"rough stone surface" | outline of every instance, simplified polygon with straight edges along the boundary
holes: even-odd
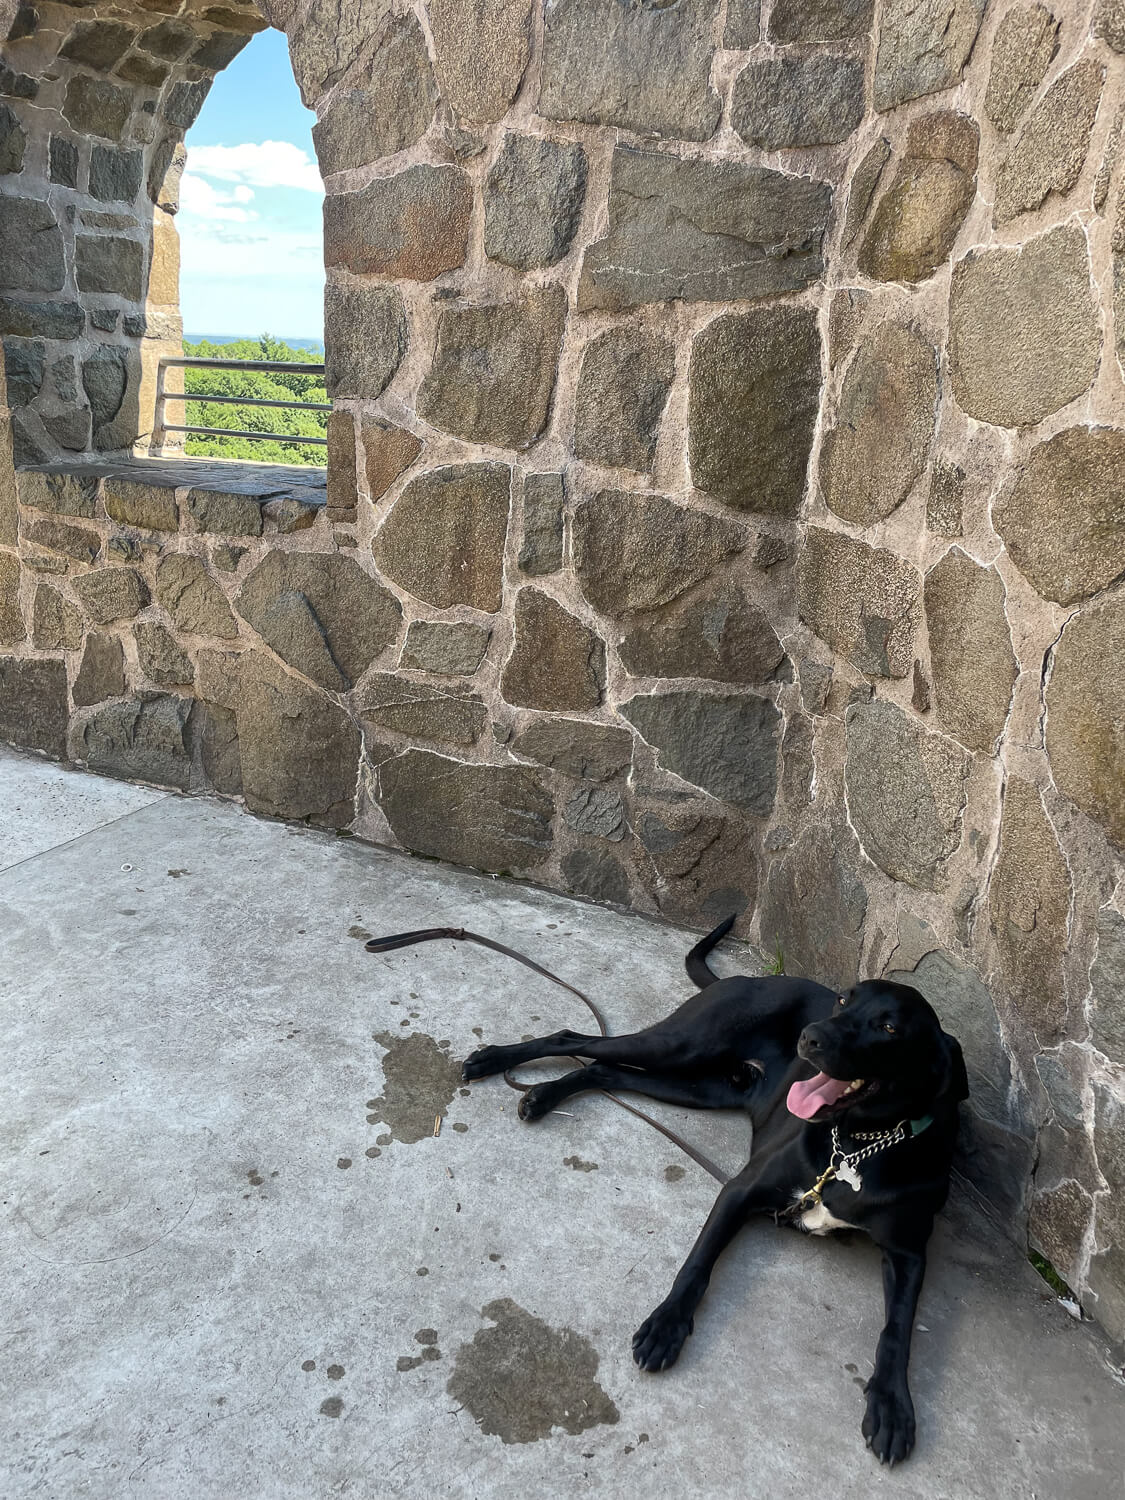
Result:
[[[1104,38],[1108,44],[1115,52],[1125,53],[1125,7],[1120,0],[1097,0],[1093,20],[1093,30],[1095,35]]]
[[[26,143],[26,134],[19,122],[18,118],[8,106],[0,104],[0,175],[19,173],[22,169]]]
[[[1118,846],[1125,846],[1125,740],[1122,735],[1122,704],[1125,700],[1125,598],[1119,593],[1089,606],[1070,619],[1055,650],[1047,696],[1047,749],[1056,786],[1105,828]]]
[[[390,177],[378,178],[359,191],[328,196],[324,204],[324,251],[326,268],[340,267],[355,274],[428,281],[464,263],[467,251],[472,199],[470,181],[462,171],[450,166],[416,165]]]
[[[28,405],[36,398],[42,386],[45,370],[45,347],[42,342],[5,339],[3,345],[6,368],[7,393],[8,401],[13,408]]]
[[[498,871],[534,868],[545,860],[551,848],[552,802],[537,771],[524,767],[492,767],[464,764],[426,751],[410,750],[379,767],[380,804],[398,840],[410,849],[467,866]]]
[[[547,10],[538,112],[548,118],[617,126],[641,134],[702,141],[713,135],[719,120],[722,101],[709,85],[718,0],[702,0],[692,5],[623,5],[617,0],[559,0]]]
[[[1058,48],[1059,21],[1040,3],[1015,5],[1005,12],[997,29],[993,44],[989,77],[984,103],[985,113],[999,131],[1010,133],[1029,104]]]
[[[658,751],[660,765],[716,797],[764,818],[771,811],[777,784],[777,762],[780,714],[770,701],[750,695],[712,695],[690,691],[636,696],[622,704],[619,711],[636,727],[645,740]]]
[[[944,863],[960,846],[969,756],[946,737],[928,732],[893,703],[878,700],[852,706],[847,713],[847,754],[845,774],[849,816],[867,856],[893,878],[925,890],[941,890],[945,883]]]
[[[0,198],[0,289],[30,292],[56,292],[64,287],[65,273],[63,238],[50,207],[37,199],[5,195]]]
[[[858,126],[864,111],[864,66],[862,60],[848,55],[820,52],[800,57],[778,55],[750,61],[735,81],[731,107],[731,125],[748,145],[768,150],[831,144],[845,140]]]
[[[484,249],[490,258],[521,270],[553,265],[568,253],[580,220],[585,197],[588,162],[581,144],[508,133],[485,182],[484,195]]]
[[[550,409],[567,301],[562,287],[551,286],[528,291],[517,301],[476,308],[454,308],[441,313],[433,363],[418,393],[418,413],[433,424],[470,441],[522,449],[534,442],[544,430]]]
[[[111,703],[94,710],[81,729],[77,746],[80,757],[90,768],[116,776],[186,790],[190,783],[192,762],[189,723],[193,700],[186,697],[142,692],[128,701]]]
[[[401,607],[388,590],[362,570],[354,560],[330,554],[270,551],[246,579],[236,602],[238,612],[285,661],[329,691],[345,691],[353,685],[377,656],[396,639],[402,615]]]
[[[1117,1065],[1125,1065],[1125,917],[1111,907],[1100,910],[1097,919],[1097,950],[1090,972],[1091,1029],[1094,1044]]]
[[[135,390],[136,358],[127,348],[106,345],[97,347],[81,364],[82,384],[89,404],[94,428],[94,447],[99,448],[122,447],[136,432]],[[132,420],[132,435],[121,428],[127,428]],[[133,386],[133,400],[129,399],[131,382]]]
[[[938,459],[934,463],[929,491],[927,495],[926,524],[931,531],[946,537],[961,537],[963,528],[963,502],[966,477],[964,470],[958,465],[947,460]]]
[[[568,776],[596,781],[608,780],[625,770],[632,761],[633,737],[625,727],[593,724],[573,719],[554,718],[535,720],[514,736],[510,748],[514,753],[550,767]]]
[[[532,8],[531,0],[495,0],[485,5],[479,0],[431,0],[428,9],[441,93],[458,113],[479,124],[499,120],[516,96],[529,61]],[[472,37],[472,46],[466,46],[467,37]]]
[[[873,0],[776,0],[770,12],[769,27],[770,40],[779,43],[831,42],[866,36],[870,29],[873,9]]]
[[[407,484],[373,543],[374,558],[381,571],[415,596],[443,609],[460,603],[492,613],[500,608],[502,596],[502,567],[510,501],[511,470],[501,464],[473,464],[444,467],[423,473]]]
[[[340,90],[334,93],[325,113],[311,132],[322,174],[326,175],[360,167],[413,146],[425,133],[433,117],[437,95],[422,28],[413,14],[392,17],[371,58],[363,87]]]
[[[92,78],[83,74],[74,74],[67,83],[62,109],[63,115],[76,131],[116,141],[121,139],[130,115],[131,98],[128,92],[106,81]]]
[[[851,178],[841,238],[841,246],[846,249],[853,243],[863,224],[884,168],[891,155],[890,141],[881,136],[868,150],[856,168]]]
[[[768,957],[780,957],[786,974],[807,977],[843,990],[857,983],[868,900],[864,885],[855,872],[857,850],[854,838],[845,831],[814,825],[780,858],[771,865],[765,882],[760,921],[762,949]]]
[[[728,49],[745,50],[759,41],[761,33],[760,17],[761,0],[728,0],[726,19],[723,38],[723,46]]]
[[[985,0],[888,0],[882,9],[874,83],[874,102],[876,110],[885,110],[911,99],[933,93],[956,84],[972,50],[985,8]]]
[[[67,671],[62,660],[38,659],[21,659],[0,656],[0,740],[24,748],[40,750],[59,760],[65,756],[69,710],[67,700]]]
[[[974,199],[980,130],[970,117],[951,111],[940,111],[911,122],[906,153],[887,192],[881,198],[859,253],[859,268],[875,280],[916,282],[926,279],[947,260]]]
[[[76,242],[75,261],[77,284],[80,291],[120,296],[133,301],[139,301],[144,295],[143,247],[139,242],[119,236],[78,235]]]
[[[107,624],[118,620],[131,619],[150,602],[149,588],[140,573],[130,568],[107,568],[73,579],[73,587],[87,613],[96,624]]]
[[[179,630],[191,635],[214,636],[227,639],[237,637],[238,627],[222,589],[200,558],[184,554],[175,554],[163,558],[157,566],[155,584],[156,599],[168,613]]]
[[[414,461],[422,451],[423,443],[414,434],[382,419],[364,414],[360,417],[359,431],[361,448],[364,456],[364,470],[369,496],[373,502],[379,500],[396,480]]]
[[[955,546],[926,575],[924,593],[934,691],[941,725],[966,747],[992,755],[1005,724],[1018,669],[1005,612],[1005,589],[996,568],[981,566]]]
[[[568,828],[576,832],[606,839],[610,842],[621,842],[628,831],[624,806],[618,792],[607,786],[585,786],[577,789],[566,802],[564,820]]]
[[[174,488],[152,485],[108,476],[103,485],[103,495],[107,516],[123,525],[167,532],[178,531],[179,521]]]
[[[83,330],[85,318],[81,305],[74,302],[41,302],[6,296],[0,298],[0,334],[20,337],[68,340],[77,338]]]
[[[933,433],[938,392],[936,350],[915,329],[895,323],[885,323],[861,344],[844,377],[834,427],[824,436],[820,458],[820,482],[828,509],[854,524],[869,525],[888,517],[904,500],[923,471]]]
[[[998,173],[994,206],[994,220],[999,226],[1042,204],[1050,193],[1066,194],[1076,184],[1085,161],[1105,75],[1104,66],[1088,57],[1059,75],[1031,113]]]
[[[476,744],[488,721],[488,710],[479,695],[453,692],[445,688],[413,682],[395,674],[377,674],[365,681],[358,709],[359,715],[381,729],[416,738],[463,746]]]
[[[1096,373],[1100,348],[1084,233],[1078,225],[1064,225],[1026,243],[1021,249],[1000,249],[967,255],[954,269],[950,300],[950,367],[954,397],[965,412],[983,421],[1013,427],[1033,424],[1085,392]]]
[[[748,830],[740,820],[719,813],[713,805],[696,802],[648,805],[638,821],[639,845],[637,852],[646,881],[661,914],[670,920],[708,929],[734,912],[741,918],[753,908],[757,892],[757,864]]]
[[[689,373],[688,447],[693,482],[735,509],[786,516],[794,516],[801,504],[819,403],[821,344],[814,312],[803,307],[772,307],[741,314],[725,314],[712,321],[693,341]]]
[[[566,499],[564,476],[560,473],[527,474],[524,484],[523,515],[523,535],[518,560],[519,569],[529,576],[540,576],[556,572],[562,566]]]
[[[501,691],[505,701],[519,706],[549,710],[578,711],[597,708],[605,688],[605,645],[598,636],[548,595],[534,588],[523,588],[517,596],[514,613],[514,647],[501,677]]]
[[[628,873],[618,859],[603,850],[589,849],[576,849],[567,854],[561,862],[561,871],[569,889],[594,900],[627,906],[631,895]]]
[[[822,248],[833,193],[829,184],[738,162],[698,162],[665,153],[617,147],[612,160],[608,234],[585,251],[578,297],[579,311],[600,308],[618,310],[669,299],[693,301],[764,297],[797,290],[821,278],[824,268]]]
[[[55,589],[41,582],[36,589],[33,610],[33,642],[37,649],[50,651],[75,650],[82,645],[83,623],[81,612]]]
[[[628,468],[646,472],[651,470],[659,426],[675,369],[675,346],[659,335],[640,328],[627,326],[610,330],[591,341],[584,353],[577,395],[575,441],[576,455],[603,466]]]
[[[25,519],[20,528],[22,542],[29,542],[63,554],[84,563],[92,563],[99,557],[101,550],[101,539],[97,532],[85,527],[75,526],[60,521],[44,519],[29,520]]]
[[[989,913],[1012,1012],[1022,1026],[1032,1026],[1040,1048],[1058,1042],[1067,1018],[1061,958],[1067,947],[1070,883],[1066,862],[1035,786],[1019,777],[1009,776],[1004,791],[999,850],[989,889]]]
[[[194,488],[188,492],[186,507],[198,532],[232,536],[260,536],[263,530],[261,498],[238,493]]]
[[[416,620],[410,624],[401,661],[401,667],[446,676],[470,676],[475,673],[485,654],[491,633],[488,627],[468,622],[440,622]]]
[[[19,588],[21,571],[19,557],[0,551],[0,645],[10,646],[25,640],[26,630],[19,602]]]
[[[381,394],[397,371],[407,347],[407,327],[402,295],[397,289],[350,282],[346,283],[330,278],[325,285],[325,386],[330,397],[360,397],[372,400]]]
[[[741,528],[698,510],[677,505],[663,496],[605,490],[576,508],[573,520],[574,567],[587,600],[603,614],[618,617],[653,609],[672,601],[711,573],[723,559],[743,549],[747,539]]]
[[[904,677],[911,672],[914,658],[914,637],[920,615],[920,576],[914,568],[890,551],[874,548],[845,535],[809,526],[798,561],[798,607],[800,618],[834,649],[870,676]]]
[[[110,698],[122,696],[126,691],[123,647],[118,637],[91,631],[87,637],[78,673],[71,693],[76,708],[88,707]]]
[[[152,682],[162,685],[191,685],[194,679],[194,668],[188,655],[177,643],[165,626],[158,622],[143,622],[136,625],[134,629],[139,664],[144,675]]]
[[[23,505],[50,513],[87,518],[94,518],[97,498],[97,480],[88,477],[63,473],[44,473],[25,469],[16,475],[19,500]]]
[[[389,6],[362,0],[312,0],[312,4],[299,6],[290,0],[270,0],[271,22],[287,31],[294,74],[306,106],[313,108],[323,93],[341,83],[346,86],[360,76],[363,65],[374,53],[393,26]],[[163,23],[177,33],[184,29],[179,22]],[[190,31],[190,40],[195,41],[195,33]],[[168,0],[171,7],[177,0]]]
[[[622,664],[633,676],[674,678],[693,677],[748,684],[762,684],[771,677],[784,658],[784,651],[766,614],[733,584],[723,587],[707,587],[685,599],[677,600],[657,616],[647,616],[630,625],[618,645]]]
[[[143,158],[140,150],[119,148],[94,144],[91,151],[89,179],[89,191],[91,196],[103,202],[115,202],[132,203],[139,193],[143,178]]]
[[[992,520],[1015,564],[1043,596],[1066,606],[1102,590],[1125,572],[1125,495],[1120,478],[1125,470],[1125,429],[1081,427],[1070,428],[1035,448],[1013,484],[994,507]]]

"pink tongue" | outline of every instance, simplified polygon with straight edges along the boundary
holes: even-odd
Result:
[[[794,1082],[787,1096],[787,1107],[792,1114],[809,1121],[822,1107],[835,1103],[849,1087],[849,1082],[833,1079],[821,1071],[810,1080]]]

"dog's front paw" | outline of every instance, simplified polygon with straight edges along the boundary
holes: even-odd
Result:
[[[522,1094],[517,1107],[518,1116],[523,1120],[530,1122],[540,1119],[546,1115],[554,1106],[550,1085],[534,1085]]]
[[[504,1071],[506,1066],[505,1057],[507,1048],[496,1046],[486,1046],[476,1050],[467,1057],[462,1066],[462,1079],[467,1082],[490,1076]]]
[[[674,1364],[693,1329],[693,1319],[683,1314],[674,1304],[663,1303],[643,1322],[634,1336],[632,1343],[634,1361],[642,1369],[653,1372],[664,1370]]]
[[[866,1386],[867,1406],[861,1429],[868,1445],[882,1463],[893,1465],[906,1459],[912,1451],[915,1441],[915,1415],[912,1401],[905,1387],[899,1390],[878,1385],[873,1378]]]

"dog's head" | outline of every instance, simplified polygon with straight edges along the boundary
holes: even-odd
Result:
[[[880,1123],[924,1116],[943,1100],[952,1105],[968,1096],[968,1083],[961,1048],[955,1039],[943,1031],[935,1012],[915,988],[877,979],[862,983],[840,997],[833,1013],[824,1020],[805,1027],[798,1042],[798,1055],[818,1070],[812,1079],[793,1084],[787,1100],[790,1111],[804,1119],[820,1122],[848,1114],[850,1124]]]

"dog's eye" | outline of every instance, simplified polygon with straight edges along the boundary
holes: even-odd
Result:
[[[895,1034],[896,1029],[894,1025],[890,1023],[883,1023],[883,1029],[889,1034]]]
[[[846,995],[840,995],[838,999],[838,1004],[841,1006],[845,1005],[846,1001]]]

